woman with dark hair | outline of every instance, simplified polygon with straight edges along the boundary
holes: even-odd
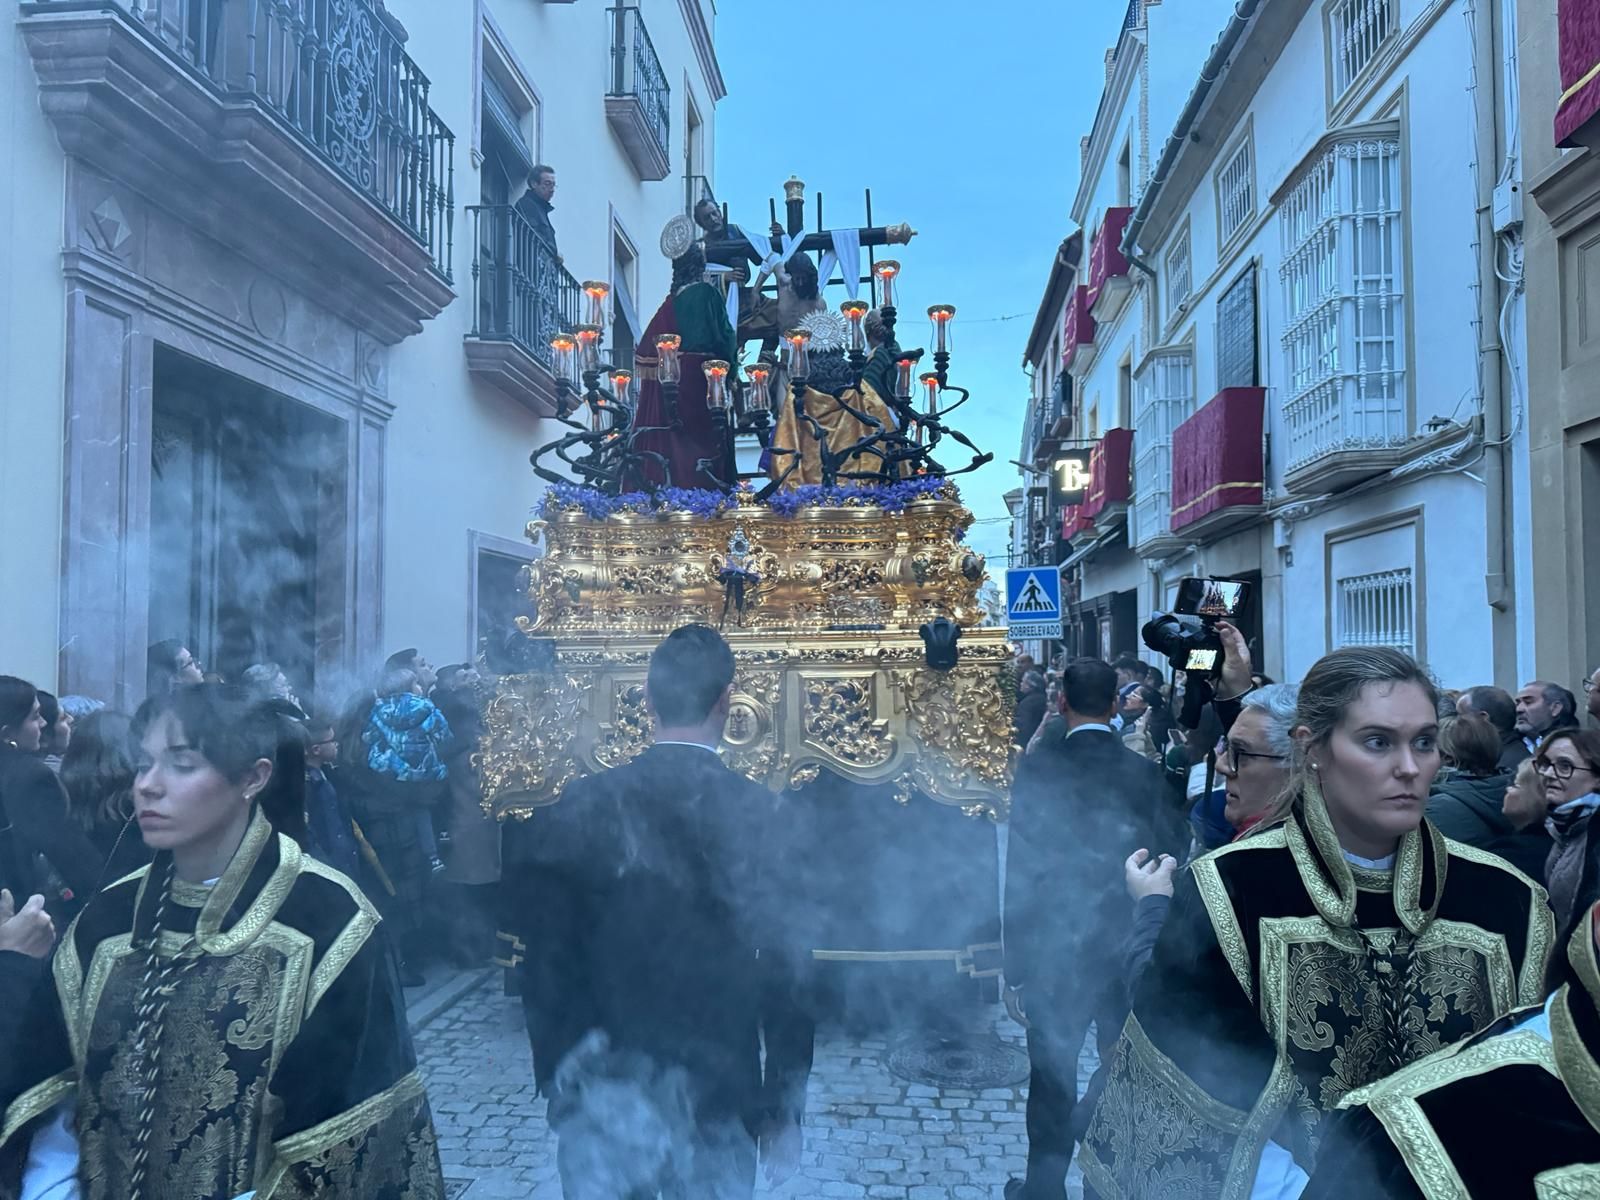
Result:
[[[1144,972],[1083,1145],[1084,1176],[1103,1200],[1181,1192],[1191,1200],[1295,1193],[1315,1164],[1321,1121],[1346,1096],[1444,1045],[1467,1038],[1513,1008],[1539,999],[1554,932],[1543,890],[1502,860],[1445,839],[1424,820],[1424,804],[1439,764],[1436,691],[1409,655],[1384,647],[1349,647],[1315,663],[1299,689],[1287,802],[1278,820],[1197,861],[1182,875],[1149,968]]]
[[[18,897],[44,893],[51,916],[60,921],[75,911],[76,905],[92,894],[99,880],[103,861],[82,831],[69,820],[65,795],[58,779],[39,756],[44,725],[36,689],[30,683],[12,676],[0,676],[0,883]]]
[[[86,717],[77,729],[63,762],[60,778],[67,795],[69,815],[105,859],[103,882],[110,883],[149,863],[151,855],[134,820],[133,788],[136,771],[131,717],[113,710],[102,710]]]
[[[1455,769],[1452,775],[1435,783],[1428,800],[1426,818],[1445,836],[1503,857],[1536,882],[1545,883],[1545,861],[1552,845],[1542,820],[1520,830],[1506,812],[1506,795],[1513,782],[1513,773],[1500,769],[1504,746],[1498,730],[1487,721],[1456,716],[1453,709],[1441,721],[1440,746],[1444,759]]]
[[[629,488],[644,483],[666,483],[686,489],[733,485],[734,464],[727,458],[732,442],[714,421],[707,402],[708,388],[703,366],[709,361],[737,362],[737,345],[722,293],[705,279],[706,261],[702,245],[692,241],[692,226],[683,218],[674,218],[663,235],[663,249],[674,251],[671,289],[644,330],[634,356],[638,397],[636,426],[659,431],[639,434],[637,448],[663,456],[672,474],[668,482],[658,463],[648,462],[641,468],[641,478],[624,481]],[[659,380],[659,337],[678,336],[679,378],[676,407],[677,426],[673,428]],[[674,233],[681,233],[681,242],[670,241]]]
[[[132,729],[140,747],[134,791],[138,826],[155,855],[151,865],[105,889],[73,924],[56,955],[54,992],[32,1010],[0,1096],[0,1170],[26,1163],[25,1194],[76,1180],[84,1200],[154,1200],[159,1197],[321,1196],[374,1200],[443,1193],[431,1120],[378,916],[348,878],[312,860],[275,824],[300,808],[304,776],[284,762],[281,717],[234,687],[182,687],[141,707]]]
[[[1554,842],[1546,864],[1551,903],[1562,937],[1568,936],[1582,917],[1600,898],[1600,839],[1592,820],[1600,804],[1600,732],[1564,727],[1545,736],[1532,759],[1544,788],[1548,814],[1546,825]]]
[[[159,699],[178,686],[199,684],[206,681],[202,668],[182,639],[167,639],[152,644],[147,650],[147,681],[146,696]]]
[[[59,774],[62,757],[70,744],[74,723],[73,717],[63,708],[56,696],[40,689],[37,697],[44,726],[41,736],[39,754],[49,768]]]

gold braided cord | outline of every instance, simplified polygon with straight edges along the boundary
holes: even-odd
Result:
[[[4,1146],[18,1131],[74,1093],[77,1087],[76,1071],[68,1069],[28,1089],[8,1107],[4,1115],[4,1123],[0,1127],[0,1147]]]

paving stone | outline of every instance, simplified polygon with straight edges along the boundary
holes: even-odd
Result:
[[[975,1200],[997,1197],[1007,1178],[1025,1170],[1025,1088],[945,1090],[899,1080],[885,1066],[891,1038],[855,1036],[838,1029],[821,1029],[809,1088],[802,1173],[779,1189],[758,1182],[757,1195],[838,1200]],[[546,1122],[546,1101],[535,1094],[520,1002],[503,996],[493,979],[468,994],[415,1033],[420,1065],[428,1089],[448,1178],[474,1180],[460,1200],[562,1200],[555,1165],[555,1139]],[[1020,1046],[1023,1033],[996,1008],[984,1016],[988,1028]],[[1096,1067],[1091,1038],[1080,1066],[1080,1090]],[[1081,1198],[1081,1182],[1075,1167],[1066,1193],[1074,1200]]]

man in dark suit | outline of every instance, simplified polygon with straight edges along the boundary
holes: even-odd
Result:
[[[800,951],[806,946],[797,886],[801,856],[785,852],[795,834],[768,791],[725,767],[716,752],[729,711],[735,661],[725,641],[706,625],[678,628],[652,654],[645,690],[656,741],[631,763],[570,783],[556,804],[534,815],[526,840],[534,860],[523,866],[521,913],[526,954],[521,983],[538,1086],[549,1096],[564,1194],[573,1200],[748,1200],[754,1188],[758,1149],[769,1180],[779,1182],[799,1166],[801,1121],[814,1030],[800,994]]]
[[[1007,1197],[1059,1200],[1073,1151],[1078,1057],[1092,1021],[1103,1055],[1116,1043],[1126,1012],[1120,966],[1132,920],[1123,886],[1123,861],[1137,847],[1178,852],[1180,848],[1155,845],[1168,825],[1166,786],[1159,766],[1125,748],[1110,724],[1117,698],[1118,672],[1102,661],[1081,658],[1066,666],[1061,684],[1066,736],[1042,743],[1020,763],[1013,786],[1007,848],[1004,923],[1005,974],[1014,1010],[1025,1017],[1031,1069],[1026,1115],[1029,1146],[1026,1179],[1007,1184]]]

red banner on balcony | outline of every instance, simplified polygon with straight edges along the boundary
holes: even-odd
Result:
[[[1096,519],[1109,505],[1128,502],[1131,496],[1130,475],[1133,439],[1133,430],[1119,428],[1110,430],[1095,444],[1089,459],[1090,480],[1083,503],[1063,508],[1061,538],[1066,540],[1092,527]]]
[[[1096,324],[1089,311],[1090,303],[1087,286],[1081,285],[1073,289],[1067,305],[1063,333],[1063,366],[1069,369],[1080,346],[1094,344]]]
[[[1092,245],[1088,289],[1088,301],[1091,306],[1098,297],[1101,288],[1108,279],[1127,276],[1129,264],[1121,249],[1121,243],[1129,220],[1133,211],[1132,207],[1114,207],[1107,210],[1103,224]]]
[[[1600,110],[1600,4],[1593,0],[1559,0],[1557,16],[1558,30],[1558,55],[1561,91],[1555,114],[1555,140],[1558,146],[1579,145],[1573,135]]]
[[[1263,430],[1265,389],[1258,388],[1229,388],[1222,391],[1174,430],[1173,441],[1171,529],[1176,532],[1220,510],[1238,506],[1260,505],[1263,501]]]

